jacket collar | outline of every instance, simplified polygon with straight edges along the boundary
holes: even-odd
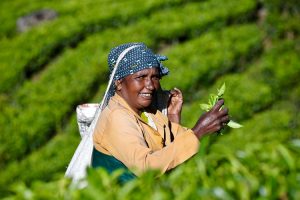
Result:
[[[132,109],[124,99],[124,98],[119,95],[116,92],[115,94],[111,99],[113,103],[118,104],[127,109],[128,110],[137,117],[142,120],[140,116]]]
[[[124,98],[119,95],[116,92],[115,95],[110,99],[112,100],[110,104],[118,104],[120,105],[131,112],[132,114],[141,121],[143,121],[143,120],[140,115],[133,110],[124,99]],[[161,115],[163,115],[163,114],[159,115],[160,111],[153,109],[155,110],[149,111],[151,110],[145,111],[147,112],[151,115],[158,116],[161,118]]]

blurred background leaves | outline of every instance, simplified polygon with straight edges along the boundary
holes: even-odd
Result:
[[[197,0],[169,0],[165,1],[153,0],[146,1],[136,0],[117,1],[99,0],[72,0],[58,1],[13,0],[0,2],[0,131],[0,196],[6,199],[205,199],[300,199],[300,164],[298,159],[300,152],[299,138],[300,56],[300,3],[296,0]],[[226,86],[225,103],[234,119],[245,126],[239,130],[226,129],[222,136],[212,135],[203,139],[199,154],[167,174],[155,179],[156,172],[147,172],[140,178],[121,186],[117,184],[118,171],[110,177],[103,169],[89,170],[88,185],[85,189],[75,189],[63,175],[76,147],[80,140],[75,113],[76,105],[88,102],[100,102],[108,79],[106,59],[110,49],[119,44],[133,41],[144,42],[158,53],[166,55],[170,58],[165,64],[171,71],[170,75],[162,80],[162,85],[166,90],[176,86],[183,91],[185,102],[183,113],[183,124],[191,128],[201,112],[199,104],[203,102],[225,82]],[[28,18],[32,21],[39,20],[34,25],[30,23],[24,32],[16,26],[18,20]],[[44,10],[54,11],[54,17],[48,18],[37,13]]]

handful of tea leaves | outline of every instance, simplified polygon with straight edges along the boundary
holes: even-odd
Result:
[[[205,111],[209,111],[223,95],[225,93],[225,89],[226,89],[225,83],[224,82],[220,89],[218,89],[217,95],[213,94],[210,94],[210,96],[208,104],[200,104],[200,108]],[[242,126],[242,125],[238,123],[231,120],[226,124],[230,127],[233,128],[241,128]]]

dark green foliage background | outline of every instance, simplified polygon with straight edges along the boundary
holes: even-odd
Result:
[[[165,0],[128,0],[124,1],[92,0],[48,0],[44,1],[26,0],[0,1],[0,132],[0,198],[9,199],[300,199],[300,114],[300,3],[296,0]],[[106,59],[110,48],[122,43],[143,41],[157,52],[168,56],[169,60],[164,63],[172,73],[161,81],[165,90],[176,86],[183,91],[185,101],[183,113],[183,124],[191,128],[201,113],[199,104],[207,102],[210,93],[214,93],[225,81],[227,90],[224,97],[233,119],[244,125],[242,129],[225,129],[223,136],[211,135],[202,139],[200,152],[187,162],[165,175],[157,177],[157,173],[149,171],[140,178],[122,186],[117,184],[118,171],[110,177],[104,170],[89,170],[88,186],[82,189],[77,189],[63,176],[67,166],[80,140],[75,111],[77,105],[88,102],[100,102],[108,79]],[[45,22],[20,34],[16,28],[16,19],[34,11],[51,7],[59,13],[55,20]]]

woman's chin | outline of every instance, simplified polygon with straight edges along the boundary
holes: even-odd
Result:
[[[147,108],[150,107],[151,103],[152,105],[152,99],[147,99],[149,100],[144,100],[140,102],[140,104],[143,108]]]

